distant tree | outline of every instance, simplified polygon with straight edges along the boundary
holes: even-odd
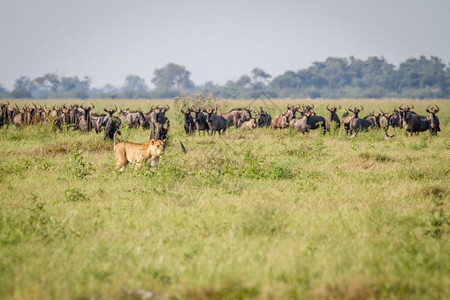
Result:
[[[250,87],[251,79],[248,75],[243,75],[235,82],[238,87],[242,88],[246,88]]]
[[[0,98],[7,98],[9,95],[9,91],[0,84]]]
[[[128,90],[140,92],[143,91],[147,91],[148,89],[148,87],[146,83],[145,84],[145,79],[142,78],[136,75],[128,75],[125,79],[125,83],[123,87],[123,89]]]
[[[406,60],[406,61],[400,64],[398,72],[400,80],[401,87],[413,87],[417,88],[430,87],[442,87],[445,81],[445,65],[442,60],[438,58],[433,56],[428,59],[424,56],[422,56],[418,59],[414,58]]]
[[[262,88],[269,83],[269,81],[272,76],[260,68],[256,67],[251,71],[253,80],[253,84],[254,88]]]
[[[398,86],[397,78],[395,69],[394,65],[390,64],[382,57],[381,58],[375,57],[370,57],[365,61],[358,59],[353,58],[355,57],[350,57],[349,73],[352,79],[352,86],[364,89],[372,87],[378,87],[390,90],[397,90]]]
[[[102,92],[106,94],[115,93],[119,92],[118,91],[118,88],[114,86],[111,84],[106,84],[105,86],[101,88]]]
[[[61,77],[61,86],[60,91],[58,94],[65,98],[76,98],[85,99],[89,97],[90,87],[91,83],[91,79],[86,76],[81,81],[77,76],[71,77]]]
[[[287,88],[290,89],[298,89],[302,84],[302,83],[301,79],[297,76],[295,72],[291,71],[286,71],[285,73],[274,78],[271,82],[271,86],[281,89]]]
[[[432,56],[429,59],[422,55],[419,59],[411,58],[400,64],[397,74],[400,88],[405,96],[409,95],[421,98],[430,97],[442,97],[446,95],[447,88],[446,65],[439,58]]]
[[[125,82],[123,87],[122,88],[122,95],[126,98],[140,98],[147,97],[146,92],[148,91],[148,87],[144,79],[136,75],[129,75],[125,78]]]
[[[58,74],[50,73],[48,73],[43,76],[35,78],[33,81],[39,89],[52,91],[55,92],[59,90],[60,88],[61,81]]]
[[[33,83],[28,76],[20,76],[19,78],[15,80],[14,87],[10,95],[14,98],[30,98],[32,97],[32,93],[35,89],[35,87]]]
[[[176,65],[178,64],[169,63],[165,67],[158,69],[154,70],[154,77],[152,80],[156,87],[156,93],[163,97],[173,97],[173,95],[177,95],[180,91],[186,91],[190,92],[194,91],[195,87],[194,83],[190,78],[190,73],[184,66]]]

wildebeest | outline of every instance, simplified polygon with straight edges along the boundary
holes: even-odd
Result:
[[[436,115],[440,110],[438,106],[436,104],[436,108],[431,108],[427,107],[426,111],[431,114],[426,118],[429,120],[430,132],[431,135],[437,135],[437,132],[440,132],[439,120],[437,116]]]
[[[0,103],[0,127],[7,124],[8,112],[8,108],[9,102],[8,100],[7,104],[3,103]]]
[[[371,123],[371,126],[368,127],[370,127],[378,129],[380,128],[380,125],[379,120],[382,114],[373,112],[367,116],[363,118]]]
[[[181,112],[184,116],[184,126],[185,132],[188,136],[189,135],[195,132],[196,127],[195,124],[194,119],[191,114],[191,112],[192,112],[190,108],[186,109],[183,109],[182,107]]]
[[[90,118],[90,114],[91,110],[95,108],[95,106],[92,102],[92,107],[83,107],[83,105],[79,106],[82,110],[82,114],[79,118],[79,122],[78,123],[79,129],[83,132],[90,132],[92,128],[92,123]]]
[[[45,128],[49,127],[53,129],[60,128],[61,124],[61,123],[58,116],[54,116],[53,114],[53,110],[44,106],[44,118],[42,126]]]
[[[106,116],[102,118],[101,122],[101,126],[105,126],[104,136],[104,140],[108,139],[106,138],[113,139],[115,132],[119,130],[121,124],[121,120],[117,117],[113,116],[113,114],[117,111],[117,107],[115,105],[115,109],[108,109],[104,108],[104,110],[107,114]]]
[[[215,132],[218,132],[220,136],[221,134],[225,132],[228,126],[230,125],[231,121],[230,119],[226,119],[223,117],[216,114],[217,108],[215,109],[210,108],[205,111],[207,114],[207,118],[206,118],[208,125],[211,130],[211,132],[214,136]]]
[[[137,110],[139,111],[132,111],[134,112],[129,111],[126,114],[124,122],[125,122],[128,124],[128,128],[135,128],[144,127],[146,122],[147,122],[141,110]],[[123,123],[123,120],[122,119],[119,114],[119,120],[120,118]]]
[[[390,118],[389,125],[395,129],[396,128],[402,128],[403,123],[402,125],[401,112],[394,108],[393,113]]]
[[[274,117],[271,122],[271,127],[274,129],[283,129],[288,127],[289,126],[288,117],[284,112],[283,114],[279,114]]]
[[[258,116],[253,116],[253,117],[243,122],[242,123],[241,128],[249,130],[252,130],[257,127],[257,122],[258,124],[257,117]]]
[[[349,132],[351,136],[353,133],[353,131],[356,135],[359,131],[365,131],[374,126],[373,122],[369,119],[363,119],[359,118],[358,114],[365,109],[362,105],[360,110],[356,106],[353,110],[349,108],[349,111],[353,113],[353,117],[349,124]]]
[[[250,108],[236,108],[231,110],[227,113],[215,113],[218,115],[230,121],[226,122],[230,125],[227,126],[232,126],[233,124],[236,128],[238,127],[242,124],[241,120],[249,119],[252,117],[251,113]]]
[[[403,124],[403,128],[405,128],[407,132],[409,132],[411,136],[414,132],[417,136],[421,132],[425,131],[430,130],[430,134],[433,134],[431,128],[431,119],[435,120],[429,116],[423,116],[419,115],[410,109],[414,109],[414,106],[410,106],[404,107],[400,106],[399,108],[401,119]],[[427,110],[428,112],[428,107]]]
[[[258,119],[257,119],[258,121],[257,126],[260,127],[269,127],[271,124],[272,119],[270,115],[266,111],[265,112],[261,106],[260,109],[260,113],[257,115]]]
[[[271,125],[272,129],[281,129],[288,128],[289,126],[289,122],[294,118],[297,108],[293,106],[287,105],[287,111],[284,113],[276,115],[272,120]]]
[[[16,127],[20,127],[24,125],[25,125],[25,109],[23,108],[19,108],[16,103],[16,105],[17,111],[14,116],[13,119],[13,123]]]
[[[168,105],[164,107],[161,107],[157,106],[154,110],[152,106],[152,108],[148,114],[147,117],[147,121],[149,122],[150,130],[150,139],[154,139],[158,136],[158,131],[163,127],[159,126],[167,123],[167,117],[165,117],[165,113],[169,110],[169,106]]]
[[[310,132],[311,127],[308,123],[308,121],[312,114],[310,111],[304,111],[303,109],[297,108],[294,112],[294,117],[289,123],[289,127],[298,131],[302,132],[303,134],[306,132]],[[295,111],[299,112],[300,116],[299,118],[295,118]]]
[[[309,124],[311,130],[319,129],[320,128],[324,134],[325,132],[325,125],[326,121],[324,117],[317,115],[316,114],[314,111],[314,105],[311,106],[307,105],[308,106],[303,106],[305,113],[308,112],[312,113],[308,119],[308,126]]]
[[[389,126],[391,125],[391,120],[393,115],[389,113],[383,112],[385,111],[380,110],[381,114],[379,118],[379,127],[385,132],[385,136],[386,138],[390,138],[394,136],[389,136],[388,133]]]
[[[332,125],[334,121],[334,129],[339,129],[340,127],[340,120],[337,114],[337,110],[341,109],[341,107],[339,104],[339,108],[335,106],[331,108],[328,107],[328,104],[326,108],[330,113],[330,118],[327,119],[325,123],[325,127],[328,132],[332,129]]]
[[[195,114],[194,121],[196,128],[199,133],[199,135],[201,131],[206,131],[209,135],[209,130],[210,128],[207,121],[207,117],[203,112],[201,108],[192,108],[192,110],[194,113]],[[206,110],[206,108],[202,109],[205,110]]]
[[[341,116],[343,120],[342,119],[343,126],[345,130],[348,134],[350,127],[350,125],[349,127],[351,121],[354,117],[354,115],[349,113],[351,112],[347,108]]]
[[[117,110],[117,106],[115,106],[115,109],[107,109],[105,106],[104,110],[107,114],[101,114],[99,115],[91,113],[91,120],[93,129],[98,133],[101,132],[102,128],[106,126],[107,122],[113,117],[113,115]]]

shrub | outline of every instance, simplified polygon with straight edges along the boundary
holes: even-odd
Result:
[[[91,174],[90,171],[91,164],[87,162],[83,156],[81,151],[73,151],[71,156],[66,164],[69,177],[76,179],[82,180],[86,178],[87,176]]]

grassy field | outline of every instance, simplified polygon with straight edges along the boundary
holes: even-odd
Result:
[[[362,104],[367,112],[380,109],[389,110],[401,104],[414,104],[416,112],[424,114],[427,105],[438,104],[442,132],[435,138],[426,133],[410,138],[397,129],[394,138],[385,141],[383,132],[375,131],[362,134],[350,140],[340,131],[322,136],[316,132],[304,135],[288,130],[257,129],[251,132],[230,128],[223,137],[200,135],[186,137],[182,127],[181,104],[170,101],[153,101],[99,100],[94,102],[99,113],[105,105],[147,109],[156,104],[170,104],[169,117],[171,121],[169,144],[158,168],[136,170],[129,168],[123,173],[115,172],[112,143],[93,133],[83,134],[66,130],[56,133],[36,127],[20,129],[0,128],[0,299],[105,299],[131,297],[125,291],[143,290],[152,292],[160,298],[199,299],[246,299],[329,298],[362,299],[375,298],[450,299],[450,218],[449,209],[450,187],[450,100],[419,101],[409,100],[333,100],[221,101],[209,104],[227,109],[251,104],[254,108],[262,106],[273,114],[285,109],[287,104],[314,103],[317,112],[327,117],[325,105],[338,104],[344,107]],[[122,140],[146,142],[149,131],[122,129]],[[38,102],[61,105],[65,100]],[[187,147],[187,154],[182,153],[179,140]],[[14,101],[20,105],[27,101]]]

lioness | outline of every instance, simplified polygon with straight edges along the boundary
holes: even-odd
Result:
[[[146,143],[142,144],[138,144],[130,142],[121,142],[116,144],[116,134],[121,134],[120,131],[117,131],[114,136],[114,147],[115,163],[120,172],[124,171],[129,162],[136,164],[136,168],[140,168],[143,162],[150,163],[150,166],[154,166],[158,164],[159,158],[163,151],[165,147],[165,140],[155,140],[153,139]]]

